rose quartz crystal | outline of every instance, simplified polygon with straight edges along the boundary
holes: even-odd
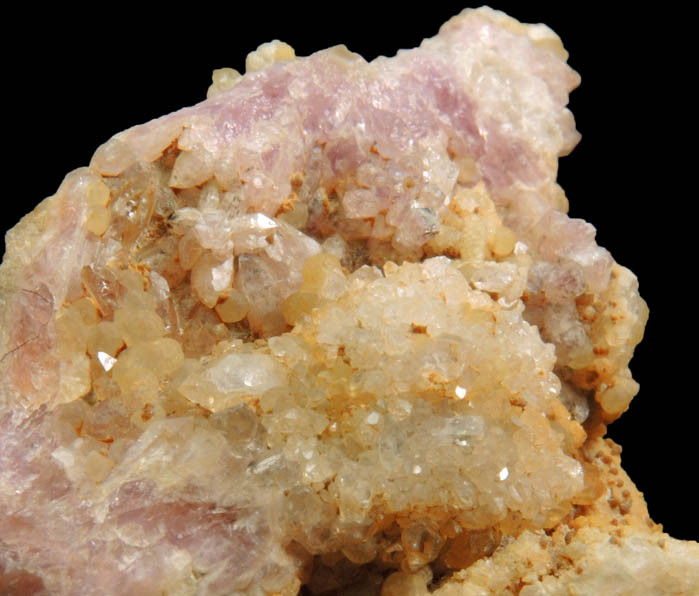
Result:
[[[89,166],[70,173],[57,192],[9,232],[0,277],[0,594],[113,595],[345,594],[420,595],[690,594],[699,584],[699,545],[670,538],[650,520],[642,497],[619,466],[619,447],[603,438],[607,424],[622,415],[639,388],[627,367],[648,318],[635,276],[595,243],[595,228],[567,215],[567,198],[556,182],[558,160],[580,140],[566,101],[579,80],[558,37],[544,25],[524,25],[485,7],[462,12],[418,48],[368,63],[342,45],[299,59],[288,44],[272,41],[248,55],[244,77],[232,69],[216,70],[206,101],[116,135],[96,151]]]

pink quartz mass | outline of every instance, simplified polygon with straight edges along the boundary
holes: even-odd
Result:
[[[394,59],[380,58],[371,63],[343,48],[321,51],[305,59],[277,65],[249,75],[229,91],[207,101],[123,132],[96,150],[91,165],[104,175],[117,175],[139,160],[153,161],[177,138],[180,149],[193,152],[195,163],[189,170],[174,168],[171,186],[186,188],[216,175],[220,181],[238,175],[247,186],[248,209],[274,216],[290,189],[290,176],[314,158],[314,146],[323,146],[329,178],[340,178],[355,170],[370,152],[402,160],[404,170],[420,177],[432,167],[434,180],[424,179],[425,196],[435,192],[439,203],[458,177],[448,156],[463,156],[477,161],[484,180],[497,201],[507,206],[505,222],[540,252],[545,261],[569,263],[594,292],[604,289],[608,282],[612,260],[608,252],[595,244],[595,228],[581,220],[571,219],[556,209],[565,206],[560,196],[549,196],[558,169],[555,157],[568,154],[580,138],[566,104],[569,92],[579,84],[579,76],[565,64],[564,56],[478,18],[458,20],[444,26],[437,37],[426,40],[419,49],[400,52]],[[80,291],[79,271],[92,260],[95,241],[77,225],[84,215],[66,196],[54,209],[59,225],[36,255],[26,287],[36,293],[31,301],[21,292],[7,309],[20,308],[11,344],[17,346],[30,337],[39,336],[11,364],[8,391],[16,391],[31,409],[50,401],[58,388],[59,365],[41,343],[50,340],[44,320],[55,304],[74,299]],[[511,100],[502,89],[478,87],[482,79],[458,68],[460,55],[475,43],[486,40],[488,48],[516,66],[520,100],[531,103],[532,116],[525,121],[520,114],[509,114],[505,108]],[[393,199],[391,175],[368,168],[363,182],[373,185],[376,195],[385,201],[376,210],[388,208],[386,220],[400,229],[430,226],[419,219],[423,209],[431,207],[419,197],[417,206]],[[476,105],[477,97],[498,93],[493,104]],[[224,235],[240,222],[220,221]],[[220,226],[203,226],[207,234],[216,234]],[[560,283],[553,275],[541,283]],[[215,237],[199,239],[215,243]]]
[[[197,149],[200,163],[193,171],[173,172],[175,185],[190,186],[215,175],[230,176],[230,163],[251,189],[247,198],[255,211],[273,215],[290,191],[289,179],[313,154],[313,146],[324,145],[331,177],[341,177],[356,169],[370,151],[401,160],[412,172],[444,161],[443,177],[428,181],[437,193],[448,193],[458,173],[448,169],[448,154],[476,159],[489,189],[500,202],[510,204],[508,223],[552,261],[569,261],[593,289],[602,290],[608,282],[611,257],[594,243],[594,228],[555,211],[557,197],[542,197],[538,191],[556,179],[556,163],[545,159],[545,155],[566,155],[580,139],[566,104],[569,92],[580,83],[578,75],[557,55],[484,20],[472,18],[452,22],[419,49],[401,52],[392,60],[379,59],[370,64],[345,50],[326,50],[292,63],[276,65],[248,76],[230,91],[194,106],[126,131],[98,149],[91,164],[102,174],[117,175],[138,160],[155,160],[177,136],[180,149]],[[26,490],[32,490],[33,511],[2,515],[0,534],[28,567],[37,568],[60,566],[96,593],[143,594],[156,572],[166,578],[180,542],[185,541],[193,557],[206,563],[213,556],[228,569],[219,579],[225,587],[226,574],[249,568],[272,548],[262,523],[250,534],[224,530],[237,517],[234,507],[228,514],[208,513],[206,508],[184,505],[183,515],[171,515],[171,505],[151,500],[147,480],[124,485],[111,498],[112,505],[95,520],[89,508],[79,502],[59,463],[49,457],[58,444],[52,431],[43,427],[42,408],[56,398],[62,367],[50,350],[52,329],[45,324],[55,305],[74,298],[80,288],[79,271],[93,259],[94,241],[77,225],[83,215],[67,194],[54,208],[58,226],[33,255],[22,285],[31,291],[18,293],[6,309],[12,320],[9,345],[17,345],[39,336],[6,363],[3,399],[24,406],[5,411],[2,420],[2,486],[15,486],[15,495],[2,507],[12,512]],[[460,56],[474,43],[484,43],[512,61],[525,93],[531,94],[531,109],[542,114],[524,123],[503,110],[508,97],[499,97],[496,105],[478,105],[478,98],[496,90],[474,88],[479,79],[459,71]],[[142,551],[136,542],[100,539],[100,524],[128,522],[146,533],[159,532],[167,536],[155,549]],[[386,206],[399,227],[420,225],[413,208],[391,200],[392,181],[370,171],[367,176]],[[194,534],[182,537],[176,526],[187,516],[196,516],[200,522]],[[72,501],[72,516],[61,520],[55,508],[62,510]],[[29,461],[22,455],[30,444],[38,455]],[[51,540],[38,548],[44,538],[49,519]],[[125,576],[121,560],[133,558]],[[201,180],[185,179],[200,174]]]
[[[565,214],[567,200],[556,184],[559,157],[567,155],[581,139],[567,105],[569,93],[580,83],[580,76],[566,64],[565,50],[542,45],[473,14],[452,20],[419,48],[369,62],[341,47],[250,73],[231,89],[205,101],[120,133],[97,149],[89,166],[104,176],[119,175],[138,161],[155,161],[176,139],[179,150],[191,153],[193,162],[176,165],[169,185],[186,189],[214,177],[224,185],[236,177],[244,183],[247,210],[256,214],[218,220],[197,209],[181,210],[180,221],[190,225],[200,245],[221,260],[220,276],[229,276],[220,239],[256,248],[291,190],[294,173],[307,170],[331,180],[354,176],[362,183],[344,192],[343,207],[358,219],[384,213],[386,223],[397,230],[396,241],[405,252],[419,248],[417,239],[428,237],[436,224],[432,219],[460,175],[452,163],[467,159],[477,163],[479,175],[510,228],[539,256],[528,282],[552,299],[549,305],[531,307],[531,322],[550,321],[547,339],[563,353],[575,349],[576,336],[567,325],[567,304],[584,290],[601,293],[608,287],[614,260],[595,240],[595,227]],[[195,477],[175,488],[176,500],[165,500],[147,474],[124,473],[103,483],[100,503],[85,502],[76,486],[85,479],[67,477],[63,435],[74,431],[53,421],[50,411],[61,402],[61,389],[72,369],[52,351],[57,335],[50,320],[60,305],[81,296],[81,270],[98,256],[99,242],[81,226],[86,208],[73,200],[68,177],[45,216],[55,222],[40,243],[23,247],[22,272],[15,282],[20,289],[3,304],[1,346],[9,348],[0,363],[0,568],[10,569],[17,594],[74,594],[68,586],[79,586],[81,595],[179,593],[169,580],[183,564],[183,551],[208,575],[199,585],[200,594],[246,593],[253,580],[262,594],[297,564],[283,547],[266,504],[238,503],[224,495],[208,495]],[[183,419],[143,431],[134,461],[158,450],[159,433],[170,433],[175,447],[168,456],[168,466],[190,465],[200,457],[197,446],[211,440],[193,419]],[[261,258],[268,275],[300,283],[302,262],[319,252],[318,244],[288,227],[277,233],[285,254],[277,259],[270,248]],[[488,77],[460,68],[471,47],[483,44],[510,64],[517,91],[487,86]],[[270,286],[253,288],[263,296],[247,317],[262,337],[283,332],[284,320],[270,321],[269,313],[279,308],[289,291]],[[221,445],[219,471],[241,477],[253,460],[233,456]],[[398,200],[397,179],[407,174],[419,181],[410,201]],[[372,154],[400,163],[400,172],[366,166]],[[362,194],[364,186],[373,188],[372,197]],[[509,112],[512,103],[525,105]]]

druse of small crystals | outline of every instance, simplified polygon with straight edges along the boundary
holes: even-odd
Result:
[[[566,99],[579,81],[556,34],[543,25],[523,25],[491,9],[465,10],[417,49],[368,63],[342,45],[299,59],[290,46],[275,40],[247,56],[245,76],[227,68],[215,70],[207,101],[117,135],[98,149],[89,166],[70,173],[57,192],[9,233],[1,280],[0,495],[0,592],[12,594],[144,594],[192,595],[397,594],[686,594],[699,580],[698,545],[672,540],[650,521],[641,496],[619,467],[618,447],[603,438],[605,425],[625,412],[638,387],[627,368],[648,316],[634,276],[596,244],[593,226],[567,216],[567,199],[556,181],[557,158],[571,151],[579,138]]]

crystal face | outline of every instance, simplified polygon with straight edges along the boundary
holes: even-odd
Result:
[[[52,594],[282,594],[309,593],[440,594],[604,592],[610,573],[625,592],[678,593],[699,582],[697,544],[672,540],[650,521],[642,497],[619,467],[619,447],[600,438],[607,424],[625,411],[638,388],[627,367],[648,315],[634,276],[596,244],[594,227],[566,215],[567,199],[556,182],[557,160],[579,140],[566,100],[579,81],[556,34],[544,26],[526,26],[488,8],[461,13],[418,49],[369,63],[340,46],[301,59],[283,42],[266,43],[248,57],[244,77],[229,69],[215,70],[207,101],[119,134],[97,150],[89,166],[70,173],[58,191],[10,233],[1,273],[0,498],[0,585],[18,593],[21,582],[39,582]]]

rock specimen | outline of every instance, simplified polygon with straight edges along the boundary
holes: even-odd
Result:
[[[649,518],[642,497],[619,466],[619,446],[602,438],[606,424],[624,413],[638,388],[627,367],[648,316],[634,276],[595,243],[594,227],[566,216],[567,199],[556,181],[557,163],[579,140],[566,100],[579,81],[556,34],[542,25],[523,25],[489,8],[462,12],[419,48],[369,63],[340,46],[298,60],[290,46],[272,41],[248,56],[245,77],[230,69],[215,70],[207,101],[117,135],[97,150],[90,165],[69,174],[57,192],[10,232],[0,275],[0,593],[15,594],[339,594],[546,595],[569,594],[692,594],[699,582],[699,545],[670,539]]]

